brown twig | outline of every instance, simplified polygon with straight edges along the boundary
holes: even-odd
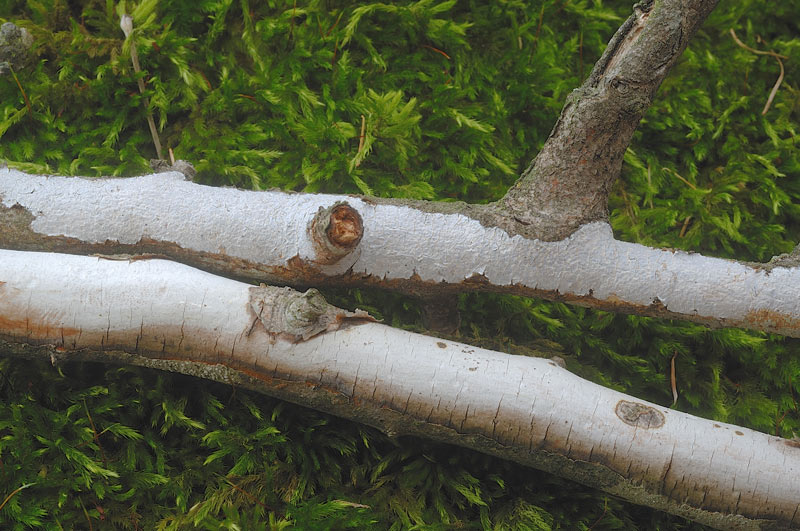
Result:
[[[543,5],[540,11],[540,13],[536,31],[534,39],[533,48],[533,50],[535,50],[537,46],[541,30],[543,19],[543,17],[545,6]]]
[[[152,113],[149,108],[149,99],[145,96],[143,100],[143,104],[146,110],[146,114],[149,127],[156,151],[158,160],[162,160],[162,150],[160,141]],[[134,71],[137,75],[137,82],[140,94],[144,95],[145,91],[144,82],[141,76],[138,75],[141,71],[136,47],[135,40],[131,40],[130,53]],[[128,39],[132,33],[133,27],[132,17],[126,14],[121,16],[120,27]]]
[[[764,107],[762,111],[762,116],[767,113],[779,88],[784,78],[785,70],[782,61],[777,57],[775,57],[780,67],[780,73],[769,95]]]
[[[93,531],[93,526],[91,520],[91,518],[82,501],[79,496],[78,500],[89,525],[89,531]]]
[[[273,509],[259,500],[252,494],[248,492],[234,483],[226,477],[220,475],[224,481],[226,481],[231,487],[240,492],[246,496],[252,501],[268,511],[274,512],[278,512]]]
[[[755,54],[760,55],[767,55],[782,59],[788,59],[788,56],[782,55],[772,51],[763,51],[752,48],[745,44],[739,39],[735,33],[735,31],[731,28],[729,31],[735,42],[741,47]]]
[[[326,38],[333,30],[337,26],[343,15],[344,11],[341,11],[336,21],[328,30],[325,34]]]
[[[24,489],[28,488],[34,485],[36,483],[27,483],[29,484],[24,484],[10,493],[3,501],[0,505],[0,510],[2,510],[9,500],[19,492]]]
[[[788,59],[788,57],[772,51],[764,51],[755,49],[744,44],[737,36],[733,28],[732,27],[729,31],[736,44],[749,52],[759,55],[766,55],[774,57],[778,63],[780,68],[780,73],[769,95],[761,114],[765,115],[768,111],[779,88],[784,78],[785,72],[784,66],[781,59]]]
[[[29,116],[32,112],[31,105],[29,99],[20,82],[13,68],[9,62],[8,66],[13,77],[20,91],[23,96],[25,104],[28,110]]]
[[[608,507],[608,501],[606,497],[604,504],[604,509],[600,516],[586,531],[590,531],[596,527],[599,522],[603,519],[606,514]]]
[[[430,45],[424,44],[422,46],[440,54],[449,60],[451,58],[448,54],[441,50],[437,48]]]
[[[684,237],[686,232],[690,221],[692,217],[691,215],[685,218],[680,232],[679,234],[679,238],[683,238]]]
[[[789,410],[785,410],[782,415],[778,416],[778,412],[776,412],[775,432],[775,436],[780,437],[781,433],[780,426],[786,416]]]
[[[681,176],[678,172],[670,168],[662,168],[665,170],[671,173],[676,177],[687,185],[694,190],[697,190],[697,186],[690,182],[686,179]]]
[[[108,467],[108,464],[104,450],[101,443],[100,444],[99,436],[85,400],[83,402],[87,415],[93,434],[93,438],[97,444],[101,454],[103,460],[104,466]]]
[[[365,121],[365,117],[362,113],[361,118],[361,130],[359,138],[359,145],[357,153],[358,155],[362,152],[365,140],[365,127],[366,123]],[[356,167],[360,166],[361,161],[359,161],[355,164],[355,168]]]

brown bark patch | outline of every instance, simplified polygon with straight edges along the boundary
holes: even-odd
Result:
[[[32,342],[47,340],[58,339],[77,336],[81,334],[81,330],[74,328],[64,327],[60,324],[50,323],[43,319],[35,317],[27,317],[23,319],[15,319],[5,316],[0,316],[0,335],[13,338],[26,337]]]
[[[332,243],[341,247],[348,248],[354,248],[360,241],[363,235],[363,222],[359,213],[353,208],[346,204],[336,206],[332,211],[329,226],[327,233]]]
[[[796,335],[799,327],[800,329],[800,319],[795,318],[777,311],[768,309],[760,309],[756,310],[752,310],[746,314],[744,321],[749,328],[776,332],[788,335]],[[790,332],[795,331],[793,334]]]

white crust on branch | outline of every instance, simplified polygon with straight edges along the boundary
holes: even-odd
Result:
[[[800,267],[763,267],[673,250],[656,249],[616,240],[606,222],[589,223],[564,240],[553,242],[530,240],[484,224],[461,212],[445,213],[428,211],[449,206],[432,204],[425,211],[399,203],[387,204],[346,196],[247,191],[206,187],[185,181],[180,174],[165,173],[125,179],[88,179],[29,175],[10,169],[0,170],[0,215],[23,211],[31,232],[46,238],[66,240],[64,247],[75,243],[136,245],[158,243],[186,252],[173,258],[227,274],[293,284],[333,282],[419,289],[493,290],[560,300],[604,309],[688,319],[714,326],[739,326],[800,337]],[[319,254],[308,229],[320,209],[325,209],[344,201],[363,221],[363,235],[356,249],[334,263],[319,263]],[[3,241],[1,226],[0,239],[7,248],[15,241]]]
[[[295,333],[275,335],[284,325],[253,326],[254,312],[263,317],[269,297],[260,296],[255,310],[252,286],[163,260],[115,261],[69,255],[0,251],[0,340],[47,346],[62,359],[90,350],[112,359],[122,352],[157,361],[184,360],[187,366],[224,367],[248,374],[261,383],[261,391],[340,414],[396,434],[411,433],[446,440],[556,472],[634,501],[724,528],[757,529],[766,519],[794,525],[800,524],[800,450],[797,443],[731,425],[701,419],[610,390],[581,379],[549,360],[509,355],[436,338],[409,333],[364,320],[359,324],[317,334],[297,343]],[[312,315],[328,315],[327,304],[314,299]],[[285,308],[293,306],[276,300],[290,296],[278,293],[269,299]]]

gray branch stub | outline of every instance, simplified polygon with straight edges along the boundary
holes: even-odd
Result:
[[[350,312],[330,305],[319,291],[313,288],[301,293],[290,288],[279,288],[261,284],[259,287],[250,287],[250,309],[254,316],[254,320],[248,335],[252,333],[255,326],[260,322],[268,334],[295,342],[304,341],[320,333],[339,329],[346,322],[357,322],[376,321],[367,312],[360,310]]]

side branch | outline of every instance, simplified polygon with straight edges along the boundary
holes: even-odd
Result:
[[[495,291],[562,301],[608,310],[690,320],[713,326],[736,326],[800,337],[800,267],[791,261],[756,265],[616,241],[607,223],[589,223],[563,241],[549,242],[513,236],[493,225],[481,206],[440,203],[403,203],[344,196],[255,192],[207,187],[184,181],[180,174],[159,174],[127,179],[93,179],[34,176],[7,169],[0,171],[0,247],[31,251],[51,251],[103,255],[159,255],[230,277],[295,286],[328,285],[367,286],[400,290],[417,295],[428,296],[471,290]],[[347,251],[337,257],[321,249],[316,240],[327,234]],[[338,230],[315,230],[326,223],[338,225]],[[348,203],[343,214],[332,207]]]
[[[607,219],[607,204],[609,192],[621,169],[624,154],[641,119],[649,107],[658,88],[687,45],[690,39],[719,0],[647,0],[635,5],[634,12],[613,37],[587,80],[569,96],[560,116],[543,148],[527,170],[497,206],[515,221],[524,225],[522,230],[510,223],[505,228],[532,238],[553,241],[567,237],[585,223]]]
[[[55,363],[77,359],[136,364],[170,370],[231,383],[369,424],[393,435],[411,434],[465,446],[561,475],[633,501],[721,528],[756,529],[775,523],[786,526],[800,524],[800,448],[797,443],[674,411],[584,381],[549,360],[510,355],[398,330],[353,316],[348,317],[315,296],[273,288],[257,288],[163,260],[113,261],[68,255],[0,251],[0,348],[18,355],[49,356]],[[304,336],[292,332],[299,321],[320,333]],[[253,327],[254,316],[268,322]],[[324,331],[313,324],[326,319]]]

